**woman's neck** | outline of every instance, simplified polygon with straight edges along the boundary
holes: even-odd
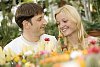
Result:
[[[79,44],[77,32],[73,33],[73,34],[68,36],[68,39],[69,43],[73,45],[74,46]]]
[[[73,34],[68,36],[67,38],[68,42],[67,45],[68,43],[68,47],[69,51],[71,49],[84,49],[84,45],[83,47],[84,43],[84,41],[82,41],[80,42],[78,38],[77,32],[73,33]],[[82,46],[82,44],[83,44],[83,45]]]

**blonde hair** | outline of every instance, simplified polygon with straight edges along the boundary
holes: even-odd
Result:
[[[60,13],[61,12],[65,12],[63,13],[67,14],[68,17],[74,22],[75,22],[78,30],[78,34],[76,35],[78,35],[78,39],[79,43],[83,44],[84,46],[85,44],[84,40],[85,41],[84,39],[86,34],[86,33],[83,27],[83,26],[80,15],[79,14],[77,10],[75,9],[77,8],[73,8],[75,7],[68,5],[64,5],[66,6],[62,6],[61,8],[58,8],[55,14],[55,17],[56,19],[56,15]],[[66,43],[68,46],[68,41],[66,37],[62,37],[64,38],[65,45]],[[61,32],[60,35],[63,35]]]

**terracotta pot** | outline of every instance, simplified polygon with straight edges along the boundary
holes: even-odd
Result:
[[[94,37],[100,36],[100,31],[98,30],[92,30],[94,31],[89,31],[89,33],[88,34],[92,36],[96,36]]]

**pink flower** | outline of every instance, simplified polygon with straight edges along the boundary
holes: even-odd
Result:
[[[44,55],[50,53],[48,52],[44,50],[45,51],[40,51],[40,55]]]
[[[50,41],[50,39],[48,38],[43,39],[46,41]]]
[[[16,64],[16,67],[21,67],[21,65],[20,64]]]

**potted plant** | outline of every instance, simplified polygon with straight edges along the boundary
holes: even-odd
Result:
[[[94,22],[84,21],[84,27],[88,34],[92,36],[100,36],[100,22]]]

